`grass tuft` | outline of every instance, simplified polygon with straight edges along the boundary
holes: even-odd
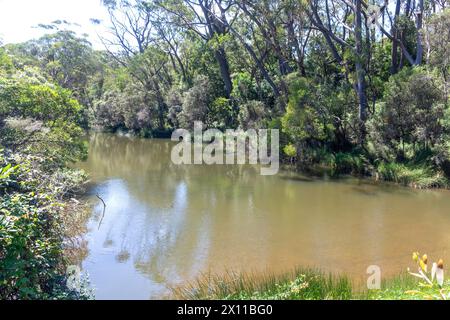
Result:
[[[204,275],[200,277],[195,281],[185,286],[173,289],[174,296],[178,299],[198,300],[200,299],[205,300],[346,300],[352,298],[352,287],[350,282],[346,277],[336,276],[311,269],[296,269],[295,271],[280,275],[276,275],[271,273],[257,274],[240,274],[229,272],[224,275]]]
[[[448,180],[442,174],[435,172],[429,168],[421,166],[412,166],[403,164],[382,162],[377,168],[377,172],[382,180],[391,181],[404,185],[420,189],[433,188],[446,188],[449,184]]]

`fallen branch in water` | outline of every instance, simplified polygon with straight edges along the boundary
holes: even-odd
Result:
[[[106,204],[104,200],[97,194],[96,196],[103,204],[103,212],[102,217],[99,223],[98,229],[100,229],[100,227],[104,218],[106,210]]]

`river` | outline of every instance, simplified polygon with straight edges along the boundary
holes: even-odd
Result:
[[[133,138],[95,132],[90,138],[88,160],[77,165],[89,174],[91,181],[88,196],[93,208],[86,237],[89,252],[81,266],[88,274],[97,299],[157,299],[167,297],[172,287],[194,279],[203,273],[219,274],[226,271],[279,273],[292,270],[297,266],[310,266],[334,273],[345,273],[355,281],[363,283],[367,277],[366,270],[371,265],[380,266],[383,278],[397,274],[410,265],[412,251],[426,252],[433,259],[450,258],[450,192],[440,190],[422,191],[356,179],[315,179],[282,170],[277,176],[261,176],[258,167],[247,165],[236,166],[218,165],[174,165],[170,160],[172,141]],[[97,194],[106,202],[106,210],[103,216],[103,204],[96,198]]]

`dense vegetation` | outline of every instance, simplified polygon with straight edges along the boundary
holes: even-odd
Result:
[[[81,106],[79,126],[113,131],[122,130],[149,137],[167,136],[178,127],[191,128],[196,120],[204,122],[208,128],[277,128],[281,130],[284,160],[303,169],[325,169],[332,174],[359,174],[421,188],[432,187],[447,187],[450,172],[449,149],[450,117],[448,97],[450,37],[449,33],[450,17],[447,0],[399,0],[387,5],[386,1],[282,0],[253,1],[249,0],[104,0],[103,4],[109,13],[110,35],[102,35],[105,51],[95,51],[86,39],[66,30],[60,20],[44,27],[57,32],[22,44],[3,46],[13,65],[33,66],[49,81],[70,90]]]
[[[68,164],[84,157],[86,150],[82,142],[83,130],[94,129],[129,132],[148,137],[165,137],[178,127],[191,128],[195,120],[203,121],[208,128],[280,128],[284,160],[307,170],[325,169],[333,174],[358,174],[421,188],[449,186],[450,166],[450,107],[449,103],[450,41],[450,13],[447,0],[396,0],[390,5],[382,0],[105,0],[103,4],[109,13],[111,34],[102,38],[106,50],[96,52],[84,37],[66,29],[61,20],[42,27],[56,32],[24,43],[2,45],[0,51],[0,297],[13,299],[57,296],[64,292],[65,262],[63,251],[67,250],[67,237],[73,236],[73,231],[64,230],[82,211],[72,198],[83,179],[82,174],[66,168]]]
[[[84,180],[83,174],[66,168],[66,163],[79,159],[85,155],[85,147],[82,141],[83,131],[80,126],[82,107],[69,90],[48,82],[38,69],[17,64],[5,53],[4,49],[0,49],[0,299],[46,299],[83,298],[84,292],[69,289],[66,285],[66,266],[70,257],[78,246],[77,237],[83,216],[83,209],[79,202],[70,198],[73,193]]]
[[[404,273],[383,282],[379,290],[368,290],[361,285],[357,285],[351,282],[347,277],[329,274],[313,269],[298,269],[293,272],[280,275],[268,274],[229,274],[225,276],[205,276],[190,284],[181,287],[173,288],[174,297],[179,299],[202,300],[323,300],[421,300],[449,300],[450,281],[445,282],[442,288],[435,284],[430,285],[415,278],[408,274]]]

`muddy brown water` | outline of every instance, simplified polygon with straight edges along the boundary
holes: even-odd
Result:
[[[216,274],[228,271],[281,273],[302,266],[317,267],[327,272],[348,274],[356,283],[364,283],[369,265],[379,265],[384,278],[397,274],[411,266],[411,251],[428,252],[430,259],[450,258],[450,192],[434,190],[421,191],[384,184],[375,184],[366,180],[350,179],[314,179],[282,170],[277,176],[261,176],[257,166],[195,165],[176,166],[170,160],[172,141],[133,138],[107,134],[94,133],[89,140],[89,158],[76,166],[88,172],[92,182],[87,195],[93,207],[87,234],[89,253],[81,266],[88,274],[97,299],[155,299],[166,297],[170,292],[169,288],[193,279],[202,273],[210,272]],[[103,206],[95,194],[101,195],[107,205],[103,221]]]

